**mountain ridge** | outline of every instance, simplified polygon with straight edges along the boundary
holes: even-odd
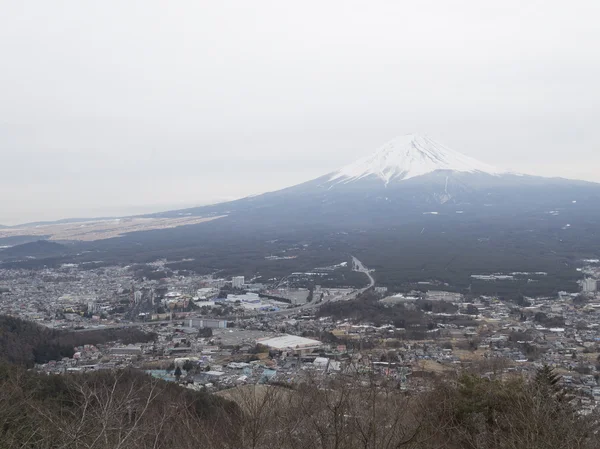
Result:
[[[380,223],[396,223],[414,219],[423,213],[455,209],[464,214],[502,214],[507,215],[551,212],[564,207],[572,207],[578,200],[589,208],[600,206],[600,183],[529,175],[499,169],[453,150],[427,137],[411,134],[392,139],[373,153],[339,169],[303,183],[277,190],[214,205],[163,212],[151,216],[158,217],[176,217],[186,215],[229,215],[230,219],[256,222],[269,221],[269,225],[309,223],[334,224],[341,218],[347,223],[365,225],[365,217],[371,217]]]
[[[284,208],[300,202],[314,201],[312,213],[323,213],[326,205],[340,201],[345,193],[347,197],[344,201],[348,203],[380,201],[382,197],[393,203],[413,206],[451,203],[472,202],[472,198],[466,200],[463,194],[480,192],[482,196],[490,194],[495,197],[505,195],[496,190],[511,191],[510,195],[518,197],[519,189],[529,190],[534,187],[541,192],[546,185],[561,197],[563,187],[600,190],[600,183],[556,177],[545,177],[518,173],[497,168],[451,149],[427,136],[409,134],[392,139],[380,147],[373,153],[344,166],[337,170],[299,184],[272,191],[224,202],[146,214],[140,214],[120,218],[151,217],[214,216],[256,209],[256,213],[269,207],[266,203],[274,199],[273,208]],[[20,227],[48,224],[91,221],[95,218],[74,218],[49,222],[29,223]],[[552,203],[552,195],[546,195],[542,203]]]

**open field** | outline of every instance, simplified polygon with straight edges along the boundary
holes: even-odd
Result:
[[[265,385],[244,385],[221,391],[214,394],[223,398],[234,402],[245,411],[250,412],[264,404],[270,407],[277,405],[282,405],[289,402],[291,395],[296,393],[294,391],[277,386]]]
[[[18,227],[0,230],[0,238],[23,236],[38,236],[42,237],[49,236],[48,240],[63,241],[92,241],[113,238],[132,232],[174,228],[181,226],[197,224],[221,218],[224,216],[217,216],[213,217],[151,218],[128,218],[66,223],[57,223]]]

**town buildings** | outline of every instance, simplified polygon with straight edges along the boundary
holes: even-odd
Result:
[[[244,287],[245,281],[245,277],[243,276],[236,276],[232,277],[232,288],[242,289]]]

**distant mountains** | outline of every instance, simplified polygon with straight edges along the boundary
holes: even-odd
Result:
[[[34,257],[39,258],[59,256],[68,253],[68,248],[64,245],[54,242],[43,240],[38,240],[38,241],[21,244],[6,248],[0,250],[0,257],[6,259],[28,257]]]

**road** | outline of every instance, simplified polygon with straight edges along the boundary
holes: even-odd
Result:
[[[162,321],[139,322],[135,322],[116,324],[108,325],[100,327],[89,328],[73,330],[67,329],[62,329],[62,330],[80,333],[81,332],[86,332],[98,330],[116,329],[133,327],[150,326],[166,324],[171,324],[175,322],[181,322],[186,320],[181,319],[177,319],[169,322],[168,320]]]
[[[315,296],[312,301],[299,307],[280,310],[278,311],[264,313],[263,315],[289,315],[317,308],[327,302],[331,302],[341,300],[351,300],[356,298],[356,297],[375,285],[375,280],[366,266],[358,259],[354,256],[352,256],[354,267],[354,271],[361,272],[367,275],[369,279],[369,286],[355,291],[349,295],[337,296],[328,299],[320,303]]]
[[[364,273],[368,276],[370,283],[370,285],[366,288],[361,291],[363,291],[367,290],[367,289],[372,287],[375,285],[375,281],[370,272],[364,265],[363,263],[354,256],[352,256],[353,261],[355,266],[354,271],[358,271]]]

